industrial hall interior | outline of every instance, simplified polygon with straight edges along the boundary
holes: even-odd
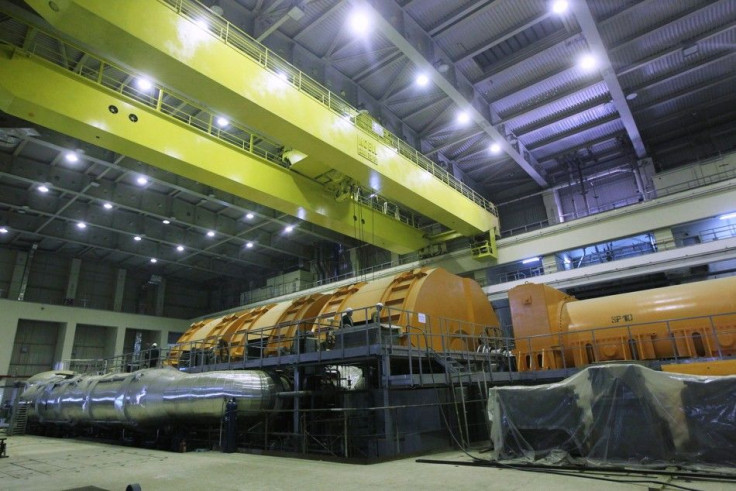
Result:
[[[348,490],[379,486],[466,489],[485,487],[726,490],[736,479],[736,0],[0,0],[0,489],[322,489],[331,481]]]

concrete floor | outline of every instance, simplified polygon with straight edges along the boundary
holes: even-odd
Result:
[[[656,480],[661,484],[645,483],[618,483],[514,470],[420,463],[411,458],[370,465],[359,465],[245,454],[225,454],[214,452],[191,452],[183,454],[69,439],[61,439],[30,436],[8,437],[8,458],[0,459],[0,490],[98,490],[123,491],[129,483],[138,483],[143,491],[158,490],[294,490],[413,489],[470,489],[531,490],[542,489],[546,491],[580,489],[610,490],[637,489],[675,489],[666,485],[668,479],[652,477],[608,476],[620,480],[643,479]],[[707,490],[736,489],[734,484],[687,482],[679,480],[675,484],[692,489]],[[470,460],[463,452],[450,451],[432,455],[427,458],[466,462]]]

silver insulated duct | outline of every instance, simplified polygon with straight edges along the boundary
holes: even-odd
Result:
[[[148,426],[177,421],[217,421],[223,416],[225,401],[235,398],[238,403],[238,415],[243,416],[255,416],[277,407],[277,393],[284,390],[281,381],[262,371],[221,371],[192,374],[183,373],[171,368],[139,370],[135,372],[103,375],[80,375],[69,372],[44,372],[29,379],[26,390],[20,395],[20,403],[29,405],[29,418],[44,423],[69,424],[118,424],[126,426]]]

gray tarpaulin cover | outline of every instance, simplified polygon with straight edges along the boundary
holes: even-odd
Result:
[[[686,466],[705,464],[736,467],[736,376],[718,377],[693,376],[659,372],[633,364],[590,367],[559,383],[528,387],[495,387],[490,390],[488,410],[491,426],[491,436],[496,460],[525,462],[543,460],[548,463],[643,465],[677,464]]]

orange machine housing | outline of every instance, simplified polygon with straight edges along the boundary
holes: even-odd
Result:
[[[348,308],[353,309],[353,326],[369,323],[376,323],[393,334],[398,344],[423,348],[428,344],[436,351],[459,350],[475,350],[484,335],[498,332],[498,320],[484,293],[475,281],[452,274],[443,269],[424,267],[367,282],[359,282],[340,288],[330,295],[314,294],[301,297],[295,300],[261,306],[216,318],[195,322],[180,338],[171,351],[168,360],[170,364],[177,366],[182,355],[194,349],[203,352],[210,350],[222,361],[243,359],[246,355],[246,346],[249,341],[260,340],[264,356],[273,356],[291,350],[297,331],[311,331],[322,341],[329,333],[341,328],[341,317]]]
[[[516,287],[508,292],[516,345],[517,363],[520,371],[584,366],[591,363],[613,360],[647,360],[730,356],[736,354],[736,276],[580,301],[546,285],[527,284]]]

